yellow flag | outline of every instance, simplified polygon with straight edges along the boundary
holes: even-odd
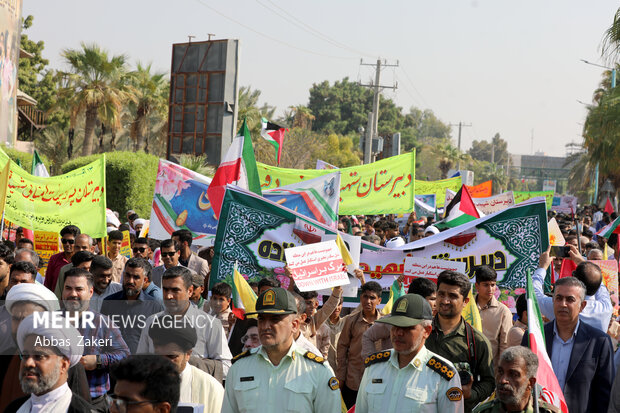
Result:
[[[337,234],[336,243],[341,253],[343,261],[347,265],[353,264],[353,260],[346,246],[346,245],[342,239],[339,234]]]
[[[604,253],[603,255],[605,260],[608,260],[609,258],[608,246],[606,242],[604,248]]]
[[[482,329],[481,318],[472,292],[473,286],[470,290],[468,295],[469,301],[464,308],[462,312],[463,318],[477,330],[482,333]]]

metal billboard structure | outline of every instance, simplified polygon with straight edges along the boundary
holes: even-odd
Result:
[[[196,155],[206,154],[208,163],[217,166],[228,149],[236,132],[237,105],[238,93],[239,41],[232,39],[173,44],[172,54],[167,155],[168,160],[172,156],[185,154]]]

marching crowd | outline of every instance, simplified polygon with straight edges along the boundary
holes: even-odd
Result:
[[[468,276],[454,271],[443,271],[435,281],[416,277],[386,315],[379,312],[383,289],[376,281],[366,281],[361,270],[354,271],[360,286],[358,307],[344,308],[343,289],[336,286],[328,296],[299,291],[288,271],[287,286],[271,276],[250,284],[257,296],[254,314],[233,312],[231,284],[209,282],[213,247],[197,249],[188,230],[178,230],[166,241],[140,236],[145,222],[129,210],[127,223],[116,227],[110,222],[107,239],[94,239],[71,224],[59,231],[63,250],[50,258],[44,275],[40,273],[41,261],[30,240],[18,231],[16,239],[0,245],[0,412],[174,412],[182,406],[204,412],[343,412],[355,407],[355,412],[561,412],[559,405],[537,381],[540,360],[528,347],[528,311],[525,293],[516,298],[516,314],[497,299],[497,272],[487,265],[475,267],[475,304],[480,314],[482,331],[476,330],[462,317],[472,285]],[[618,300],[604,285],[602,271],[593,261],[614,256],[618,242],[616,234],[607,239],[594,234],[617,217],[587,206],[575,218],[564,215],[555,216],[568,246],[568,257],[552,257],[549,249],[541,254],[531,280],[544,322],[544,343],[570,413],[620,411],[620,380],[614,380],[620,357],[617,349],[620,327],[615,319]],[[430,219],[417,220],[413,214],[403,223],[391,217],[341,217],[337,229],[383,246],[396,247],[439,232]],[[124,231],[130,231],[132,258],[120,254]],[[569,276],[555,277],[553,285],[545,285],[546,273],[565,274]],[[400,289],[405,279],[396,280]]]

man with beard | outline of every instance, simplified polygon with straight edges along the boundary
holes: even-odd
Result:
[[[464,307],[469,302],[468,295],[471,288],[471,282],[466,275],[453,271],[444,271],[439,274],[437,281],[437,304],[438,312],[433,320],[431,333],[425,344],[429,350],[451,361],[460,374],[464,402],[464,411],[469,412],[479,403],[492,394],[494,386],[494,373],[493,369],[491,347],[486,337],[466,322],[461,315]]]
[[[104,299],[101,309],[101,313],[110,317],[116,320],[124,319],[128,322],[117,323],[122,335],[132,354],[136,354],[142,329],[146,324],[148,317],[163,310],[164,308],[163,304],[143,292],[143,285],[148,276],[144,270],[144,264],[146,261],[141,258],[132,258],[127,261],[123,275],[123,283],[122,290],[109,296]]]
[[[293,337],[298,333],[300,320],[297,314],[297,305],[295,299],[291,293],[281,288],[274,288],[263,292],[256,301],[256,311],[247,315],[258,314],[258,330],[262,345],[237,356],[227,378],[222,413],[232,413],[252,411],[276,412],[286,410],[291,411],[320,413],[341,411],[341,399],[338,380],[333,375],[332,370],[322,357],[300,349],[296,344]]]
[[[515,346],[506,349],[500,356],[496,376],[496,398],[478,406],[472,411],[476,413],[532,412],[533,412],[533,390],[536,385],[536,377],[538,366],[538,358],[530,349],[520,346]],[[539,392],[538,411],[546,413],[560,413],[560,409],[542,400]]]
[[[231,364],[232,356],[229,349],[221,322],[190,303],[190,298],[193,292],[192,275],[190,269],[180,266],[175,266],[166,270],[163,276],[162,283],[163,297],[165,308],[164,312],[151,316],[146,322],[146,326],[142,331],[137,348],[137,353],[154,353],[154,348],[152,340],[149,336],[149,327],[153,322],[154,318],[167,314],[174,316],[177,322],[195,327],[197,335],[197,341],[193,349],[193,354],[211,363],[221,364],[223,374],[225,377]]]
[[[121,284],[116,282],[112,281],[113,265],[112,261],[108,258],[99,254],[92,261],[90,270],[93,280],[93,294],[90,300],[89,307],[92,311],[100,312],[102,305],[104,299],[110,295],[120,291],[122,288]]]
[[[17,413],[37,412],[44,413],[91,412],[90,404],[80,397],[72,392],[67,383],[69,368],[78,364],[81,358],[83,349],[79,344],[80,340],[78,330],[66,324],[66,320],[60,317],[61,328],[53,328],[52,323],[36,326],[34,315],[30,315],[21,322],[17,332],[17,342],[19,347],[21,360],[20,366],[19,379],[23,392],[31,396],[15,400],[6,408],[4,412]]]
[[[88,311],[90,299],[93,293],[93,283],[91,274],[86,270],[78,268],[73,268],[66,272],[62,294],[62,298],[66,315],[73,320],[79,320],[78,330],[83,338],[84,354],[80,361],[85,369],[89,384],[93,410],[102,413],[107,412],[109,407],[106,401],[105,394],[110,389],[109,376],[109,370],[111,366],[129,355],[129,349],[122,337],[118,328],[114,327],[107,317],[95,312]],[[84,320],[92,320],[89,322],[81,322]]]
[[[463,412],[463,398],[459,376],[451,362],[426,349],[424,344],[432,329],[432,311],[430,305],[422,296],[415,294],[406,294],[395,302],[390,316],[379,319],[376,323],[384,323],[391,326],[390,335],[394,350],[382,351],[371,355],[364,360],[366,368],[360,384],[354,411],[360,413],[385,411],[390,412],[413,411],[425,413],[436,412]]]

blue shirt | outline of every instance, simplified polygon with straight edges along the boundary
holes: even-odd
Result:
[[[161,288],[152,282],[149,285],[143,292],[158,301],[163,303],[163,294]]]
[[[606,333],[608,329],[610,320],[613,312],[613,308],[609,292],[602,282],[594,296],[585,296],[586,306],[580,313],[578,318],[589,325],[598,329]],[[554,320],[555,316],[553,306],[553,298],[544,294],[544,280],[546,272],[543,268],[537,268],[532,277],[532,282],[541,313],[550,320]]]
[[[554,323],[551,360],[553,369],[557,378],[561,389],[563,390],[565,384],[567,371],[570,361],[572,351],[576,335],[581,321],[578,320],[577,324],[569,340],[565,341],[561,339],[557,330],[557,326],[555,322]]]

